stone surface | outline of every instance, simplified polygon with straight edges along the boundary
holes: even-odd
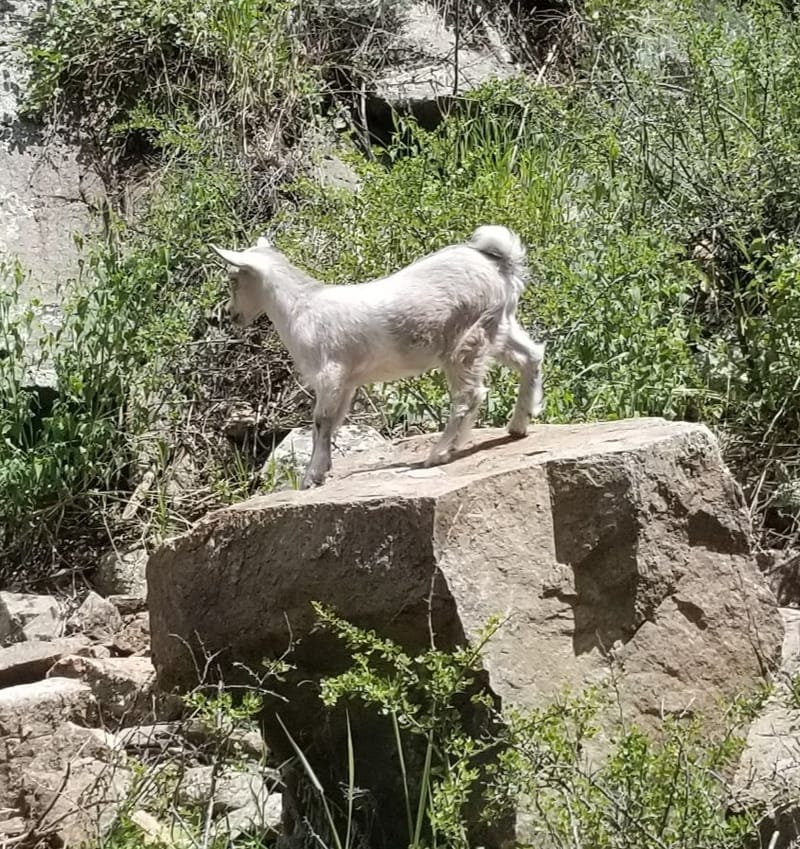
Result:
[[[58,637],[63,629],[60,614],[60,607],[56,599],[51,596],[20,593],[0,592],[0,647],[24,640],[51,639]]]
[[[31,276],[23,284],[22,296],[26,302],[39,297],[44,305],[42,318],[45,323],[58,322],[59,286],[77,272],[78,253],[73,234],[86,234],[92,227],[92,211],[103,194],[99,177],[82,162],[78,147],[56,137],[46,139],[38,128],[20,116],[20,102],[28,79],[23,52],[23,39],[35,13],[47,7],[45,0],[8,0],[0,5],[0,263],[16,256]]]
[[[82,682],[63,678],[50,678],[39,682],[0,689],[0,807],[14,807],[20,795],[22,781],[33,758],[43,751],[50,749],[53,735],[65,722],[73,722],[79,725],[88,725],[96,719],[96,706],[90,687]]]
[[[296,475],[301,476],[310,458],[312,451],[312,435],[310,427],[294,428],[275,448],[262,469],[262,477],[271,480],[275,473],[275,467],[291,469]],[[334,464],[349,456],[357,455],[386,446],[387,442],[383,436],[372,427],[360,425],[343,425],[338,431],[332,447],[332,456]]]
[[[121,629],[113,636],[112,645],[116,653],[125,656],[132,655],[143,656],[149,654],[150,643],[149,614],[146,612],[124,617]]]
[[[566,683],[577,685],[605,676],[609,650],[626,673],[628,699],[640,714],[687,706],[711,708],[718,695],[752,685],[762,669],[776,659],[783,633],[780,616],[749,551],[746,515],[738,488],[722,463],[715,441],[705,427],[643,419],[608,424],[535,427],[526,440],[510,440],[500,431],[479,431],[471,447],[449,465],[425,470],[420,462],[433,437],[413,438],[350,462],[335,464],[330,484],[308,492],[290,491],[257,498],[208,515],[188,533],[165,544],[148,562],[153,660],[165,685],[191,684],[197,672],[178,636],[209,651],[230,651],[243,663],[287,646],[287,620],[296,636],[312,627],[311,598],[334,604],[342,615],[424,644],[431,580],[438,580],[434,603],[436,629],[445,641],[462,631],[469,639],[493,613],[510,617],[486,651],[492,686],[503,699],[541,702]]]
[[[103,596],[121,595],[142,598],[146,598],[146,585],[145,570],[147,558],[147,552],[141,548],[136,548],[120,552],[114,551],[109,552],[101,558],[92,580],[95,589]]]
[[[53,677],[38,682],[0,689],[0,739],[6,747],[4,753],[8,753],[7,745],[10,740],[23,739],[29,743],[52,734],[63,722],[72,721],[81,724],[89,724],[96,715],[96,707],[90,687],[82,682],[70,679]],[[0,759],[4,750],[0,745]]]
[[[281,793],[272,793],[267,796],[256,798],[249,798],[243,806],[223,815],[216,823],[215,833],[227,842],[235,839],[243,834],[249,834],[254,833],[259,836],[272,832],[279,832],[281,828],[283,808],[283,797]]]
[[[314,490],[273,493],[209,514],[184,535],[169,541],[150,557],[148,575],[153,661],[164,687],[190,688],[197,683],[196,659],[212,654],[225,682],[248,678],[242,668],[258,668],[263,656],[281,657],[292,641],[298,681],[341,670],[341,644],[314,628],[313,599],[333,606],[341,616],[401,642],[410,651],[429,645],[429,626],[443,649],[475,638],[492,614],[501,616],[505,624],[484,649],[487,682],[502,705],[539,706],[564,688],[616,679],[626,718],[646,724],[665,712],[703,712],[711,729],[721,720],[720,700],[754,689],[779,659],[783,627],[776,605],[750,550],[748,516],[740,490],[722,462],[718,446],[706,427],[651,418],[610,423],[533,427],[527,439],[513,440],[500,430],[479,431],[452,463],[430,470],[421,465],[434,436],[418,437],[335,464],[329,484]],[[281,713],[303,745],[324,729],[323,712],[312,687],[292,689],[291,706]],[[285,736],[265,717],[268,745],[277,757],[287,756]]]
[[[79,633],[100,641],[111,640],[122,626],[122,617],[114,604],[91,591],[78,608],[67,620],[66,628],[68,633]]]
[[[475,38],[457,43],[455,30],[445,22],[441,12],[432,2],[414,2],[409,8],[398,31],[392,36],[385,52],[390,59],[372,85],[368,107],[373,118],[387,108],[412,107],[424,122],[429,116],[429,112],[438,112],[440,102],[471,90],[490,80],[509,78],[518,72],[498,33],[485,23],[481,34],[472,29]]]
[[[92,658],[73,656],[63,658],[52,667],[49,674],[53,676],[81,679],[90,686],[102,715],[106,721],[112,720],[126,725],[138,724],[152,717],[155,701],[154,685],[155,681],[155,671],[150,660],[143,657],[124,657]]]
[[[270,795],[278,790],[280,782],[277,772],[270,769],[264,770],[256,764],[248,764],[246,768],[241,770],[226,769],[215,774],[214,766],[199,766],[186,769],[177,793],[177,798],[180,803],[189,806],[206,808],[213,795],[213,804],[212,811],[215,816],[237,810],[254,801],[263,807]]]
[[[88,639],[82,636],[45,641],[32,640],[14,644],[0,650],[0,687],[31,683],[43,679],[53,664],[66,655],[72,654],[89,643]]]
[[[124,617],[146,612],[146,600],[144,596],[120,594],[110,594],[106,599],[114,604],[124,619]]]
[[[64,723],[25,767],[20,780],[21,792],[29,813],[29,820],[37,824],[37,831],[42,835],[55,834],[60,846],[76,848],[101,840],[111,828],[131,786],[132,774],[126,766],[124,752],[114,744],[113,737],[99,730],[83,728],[71,723]]]

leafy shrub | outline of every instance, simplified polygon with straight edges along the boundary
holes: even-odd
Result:
[[[42,20],[31,47],[32,80],[28,92],[28,108],[36,115],[75,110],[88,138],[102,157],[112,156],[130,133],[159,136],[162,120],[189,118],[213,134],[222,128],[242,145],[265,122],[277,126],[279,113],[305,107],[313,88],[311,71],[300,63],[299,44],[292,30],[291,16],[295,3],[290,0],[239,0],[224,4],[209,0],[169,0],[153,3],[142,0],[69,0],[55,4]]]
[[[58,330],[42,337],[37,350],[27,345],[26,314],[16,317],[16,288],[0,295],[0,335],[9,354],[0,361],[0,390],[7,401],[0,414],[3,437],[0,448],[0,576],[4,582],[42,578],[63,557],[49,535],[54,527],[67,538],[75,531],[83,540],[106,537],[137,475],[136,463],[144,451],[151,458],[160,449],[146,444],[156,418],[163,416],[161,399],[169,388],[177,405],[181,389],[174,388],[175,367],[190,355],[189,343],[208,308],[219,298],[220,276],[197,260],[204,254],[206,237],[239,240],[243,223],[235,213],[250,201],[242,189],[241,174],[210,157],[199,157],[173,166],[133,230],[115,218],[108,242],[87,246],[82,279],[74,283],[64,305],[64,322]],[[46,412],[36,408],[36,394],[25,390],[32,365],[46,365],[54,375],[56,400]]]
[[[761,693],[730,705],[726,730],[711,736],[698,719],[670,717],[648,732],[627,723],[616,725],[610,719],[610,693],[592,688],[577,696],[566,696],[538,709],[500,709],[486,687],[481,654],[500,625],[490,621],[474,646],[445,650],[433,648],[413,654],[382,636],[338,618],[332,610],[315,605],[321,623],[341,639],[352,657],[348,669],[321,682],[321,698],[328,707],[361,705],[390,728],[398,756],[390,758],[372,742],[372,755],[382,772],[396,767],[398,791],[406,800],[408,846],[470,846],[470,831],[480,821],[492,828],[511,813],[519,821],[522,845],[606,849],[680,849],[744,847],[753,835],[758,811],[729,812],[725,777],[736,763],[744,741],[739,732],[763,697]],[[358,740],[348,725],[350,789],[368,792],[364,775],[353,772],[353,750]],[[585,755],[603,724],[609,733],[602,757]]]

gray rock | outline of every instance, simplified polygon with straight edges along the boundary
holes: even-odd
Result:
[[[150,660],[142,657],[89,658],[77,656],[63,657],[52,668],[49,674],[53,676],[80,679],[90,686],[102,715],[106,719],[129,725],[138,724],[152,717],[155,698],[154,688],[155,680],[155,671]]]
[[[87,234],[92,228],[92,207],[99,208],[103,192],[101,180],[82,160],[79,147],[55,138],[45,139],[39,129],[20,117],[20,103],[27,84],[29,66],[23,51],[23,36],[35,14],[47,6],[45,0],[8,0],[0,9],[0,206],[0,260],[17,257],[30,275],[23,283],[22,296],[24,305],[37,297],[51,310],[61,301],[59,287],[68,278],[77,274],[78,254],[74,234]],[[34,376],[35,381],[48,381],[48,376]]]
[[[36,756],[53,749],[52,740],[58,729],[68,722],[87,727],[97,719],[96,706],[90,687],[82,682],[64,678],[50,678],[42,681],[0,689],[0,808],[16,808],[21,795],[23,782],[32,761]]]
[[[282,470],[289,470],[300,478],[312,454],[312,431],[310,427],[299,427],[294,429],[275,447],[261,472],[262,478],[268,481],[281,478]],[[334,463],[344,457],[361,454],[387,445],[385,438],[372,427],[361,425],[343,425],[337,433],[332,446],[332,456]]]
[[[257,835],[280,832],[282,823],[283,797],[281,793],[273,793],[259,799],[249,799],[245,805],[221,816],[215,832],[231,841],[244,834],[253,833]]]
[[[276,770],[264,769],[255,764],[249,764],[243,770],[224,769],[215,774],[214,767],[210,766],[193,767],[186,770],[176,796],[182,805],[206,808],[213,794],[212,812],[215,816],[234,811],[253,803],[263,807],[271,794],[276,792],[280,785],[280,780]]]
[[[787,849],[800,837],[800,679],[795,684],[800,668],[800,611],[782,607],[781,612],[785,626],[782,662],[782,679],[759,715],[750,727],[746,743],[733,784],[732,794],[735,806],[744,807],[756,806],[766,813],[761,824],[763,843],[775,849]]]
[[[454,28],[446,24],[441,12],[431,3],[419,2],[413,4],[406,13],[401,27],[387,45],[386,55],[392,58],[373,85],[372,95],[380,101],[393,108],[435,103],[440,99],[467,92],[492,79],[504,79],[514,76],[518,71],[497,32],[486,26],[481,38],[458,45]]]
[[[0,650],[0,687],[7,687],[35,682],[45,678],[48,671],[57,661],[87,645],[88,640],[81,636],[46,641],[32,640],[14,644]]]
[[[39,834],[54,835],[60,846],[77,848],[103,838],[110,830],[128,796],[133,776],[127,766],[125,753],[116,746],[112,736],[98,730],[82,728],[72,723],[64,723],[25,766],[21,779],[21,790],[31,823],[35,823]]]
[[[110,594],[106,599],[115,605],[123,617],[139,614],[146,611],[146,598],[143,596],[120,594]]]
[[[96,717],[96,705],[90,687],[82,682],[70,679],[52,677],[38,682],[0,689],[0,729],[5,740],[16,738],[34,744],[42,738],[52,735],[64,722],[71,721],[84,725],[90,724]],[[3,759],[3,750],[0,746],[0,763]]]
[[[780,612],[783,619],[785,631],[782,652],[782,670],[789,676],[796,676],[800,670],[800,610],[792,608],[781,608]]]
[[[352,167],[332,152],[320,152],[314,157],[313,170],[313,176],[321,185],[331,189],[355,192],[359,190],[361,183],[360,177]]]
[[[20,593],[0,592],[0,646],[24,640],[43,640],[56,638],[62,633],[63,625],[60,616],[60,607],[56,599],[51,596]]]
[[[150,637],[149,628],[149,615],[146,611],[130,616],[125,616],[122,626],[113,638],[112,644],[114,649],[118,654],[143,656],[149,654]]]
[[[536,425],[526,439],[510,439],[503,430],[476,430],[470,444],[445,466],[425,470],[421,464],[436,435],[413,438],[340,462],[328,484],[315,490],[272,493],[211,513],[184,534],[169,540],[151,556],[147,570],[153,658],[162,687],[192,688],[197,679],[191,651],[211,653],[226,683],[245,682],[265,656],[280,656],[292,640],[302,646],[296,674],[279,686],[292,696],[281,714],[302,746],[331,731],[312,689],[294,685],[326,673],[340,643],[317,628],[310,601],[332,605],[342,617],[397,640],[411,652],[429,645],[431,626],[441,648],[476,639],[491,615],[504,616],[504,625],[483,650],[487,684],[505,706],[536,707],[550,702],[563,689],[614,681],[625,718],[648,728],[663,714],[691,710],[704,716],[710,733],[724,724],[722,701],[758,687],[764,670],[778,665],[784,629],[776,604],[752,556],[746,505],[710,431],[703,426],[643,419],[569,426]],[[378,751],[357,754],[357,772],[368,787],[389,754]],[[265,734],[274,758],[292,756],[283,733],[265,714]],[[344,744],[338,739],[320,742],[320,748]],[[397,799],[379,799],[388,812]]]
[[[104,596],[120,595],[146,599],[146,589],[145,568],[148,555],[145,549],[136,548],[119,552],[113,550],[102,557],[94,574],[92,582],[97,591]]]
[[[3,812],[0,812],[0,841],[22,834],[27,830],[27,823],[23,816],[2,816]]]
[[[100,641],[110,640],[122,628],[122,618],[114,604],[94,592],[90,592],[80,606],[69,618],[66,625],[67,633],[79,633]]]

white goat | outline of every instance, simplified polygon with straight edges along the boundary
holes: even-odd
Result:
[[[526,252],[519,238],[507,228],[493,225],[478,227],[468,243],[446,247],[384,278],[353,285],[323,285],[296,268],[264,238],[243,252],[210,247],[231,266],[231,298],[226,308],[237,325],[244,327],[266,312],[301,374],[315,393],[312,455],[303,477],[302,488],[322,484],[331,467],[331,440],[348,413],[355,392],[360,385],[418,375],[436,367],[442,368],[449,386],[452,412],[442,435],[424,463],[429,466],[446,463],[467,438],[486,392],[483,380],[493,359],[519,372],[521,382],[508,431],[515,436],[526,436],[530,417],[539,415],[543,407],[542,368],[545,344],[535,344],[514,317],[526,280]]]

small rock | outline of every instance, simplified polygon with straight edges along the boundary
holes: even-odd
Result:
[[[360,189],[361,179],[355,170],[335,154],[329,152],[321,155],[315,163],[314,175],[317,182],[326,187],[336,190],[344,190],[352,192],[356,192]]]
[[[109,658],[87,658],[74,655],[62,659],[54,665],[49,674],[54,676],[80,679],[90,686],[102,713],[126,724],[137,724],[153,713],[155,670],[149,659],[137,657]]]
[[[111,551],[101,559],[93,578],[93,583],[96,589],[104,596],[121,595],[146,598],[147,588],[145,576],[145,571],[148,555],[143,548],[135,548],[120,552]]]
[[[5,741],[14,738],[24,739],[28,744],[37,745],[38,739],[51,735],[65,722],[70,721],[83,725],[90,725],[96,714],[96,704],[90,687],[83,682],[71,679],[51,677],[34,683],[8,687],[0,690],[0,728]],[[0,748],[0,763],[4,759]]]
[[[0,841],[6,838],[12,837],[23,833],[26,829],[26,822],[24,818],[20,816],[17,816],[5,819],[0,819]]]
[[[48,641],[34,640],[14,644],[0,650],[0,687],[8,687],[36,682],[44,678],[53,664],[63,657],[74,653],[88,643],[87,639],[81,636]]]
[[[67,633],[80,633],[99,641],[108,641],[122,628],[122,618],[116,607],[110,602],[94,592],[90,592],[80,606],[67,621]]]
[[[71,723],[64,723],[24,768],[21,783],[21,794],[25,799],[31,821],[36,823],[38,833],[57,835],[60,846],[75,847],[95,842],[108,833],[128,795],[133,775],[125,764],[126,757],[123,751],[114,745],[112,736],[98,730],[83,728]]]
[[[110,594],[106,599],[115,605],[123,617],[134,615],[146,611],[147,607],[145,596],[118,594]]]
[[[282,823],[283,798],[281,793],[273,793],[262,799],[250,799],[244,806],[222,816],[217,824],[216,833],[225,837],[229,841],[234,840],[242,834],[255,832],[260,835],[271,832],[279,832]]]
[[[149,654],[150,643],[149,614],[146,612],[124,617],[123,626],[115,635],[112,643],[113,647],[119,654],[143,656]]]
[[[77,650],[74,654],[81,657],[101,659],[111,657],[111,649],[107,646],[99,644],[91,644]]]
[[[234,440],[242,440],[247,436],[256,431],[258,424],[258,412],[248,403],[244,402],[240,402],[231,405],[229,409],[222,429],[226,436]]]
[[[780,612],[784,623],[784,638],[782,652],[782,669],[790,676],[796,675],[800,670],[800,610],[792,608],[781,608]]]
[[[310,427],[299,427],[293,429],[274,449],[261,471],[262,478],[271,482],[275,476],[280,481],[282,468],[293,471],[297,476],[301,476],[312,454],[312,432]],[[332,455],[335,466],[336,459],[357,454],[376,448],[384,447],[387,443],[384,437],[372,427],[360,425],[344,425],[338,430],[332,446]]]
[[[0,592],[0,647],[24,640],[41,639],[54,639],[60,635],[62,628],[59,603],[52,596],[4,592]]]
[[[224,747],[226,754],[240,755],[262,761],[266,759],[268,752],[267,745],[261,733],[257,730],[236,729],[226,737]],[[206,724],[196,719],[188,719],[183,728],[187,741],[200,745],[206,742],[213,735],[213,730]]]
[[[214,801],[213,808],[214,815],[235,811],[253,802],[263,805],[271,794],[281,785],[278,771],[270,769],[264,770],[255,765],[250,765],[246,770],[223,770],[214,775],[214,766],[198,766],[186,770],[178,790],[178,800],[187,806],[202,807],[207,806],[213,790]]]
[[[181,750],[183,739],[180,734],[181,728],[178,722],[162,722],[152,724],[135,726],[119,730],[116,735],[117,742],[127,750],[139,753],[148,752],[163,752],[175,748]]]

